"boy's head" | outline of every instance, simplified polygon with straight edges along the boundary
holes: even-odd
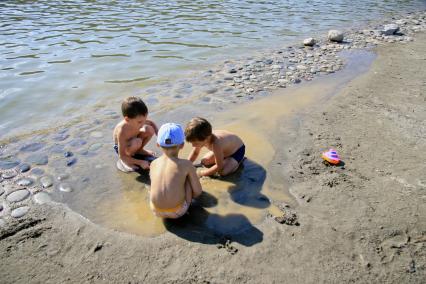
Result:
[[[200,117],[198,117],[191,119],[191,120],[187,125],[185,131],[185,135],[186,141],[190,142],[191,143],[204,141],[212,135],[212,127],[210,123],[205,119]]]
[[[158,132],[157,139],[157,144],[161,147],[166,149],[173,148],[182,148],[184,144],[184,133],[182,128],[179,124],[171,123],[166,123],[161,126]]]
[[[122,103],[121,110],[122,108],[122,114],[124,118],[127,122],[132,121],[139,125],[137,126],[142,126],[145,122],[148,112],[147,106],[145,104],[140,98],[131,96],[133,97],[127,97]]]

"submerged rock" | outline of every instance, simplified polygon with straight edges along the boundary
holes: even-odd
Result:
[[[20,218],[24,216],[29,211],[30,207],[28,206],[22,206],[24,207],[20,207],[15,209],[11,212],[11,216],[15,218]]]
[[[19,171],[22,173],[29,171],[31,167],[29,164],[25,163],[24,163],[20,165],[19,166]]]
[[[42,204],[51,202],[52,200],[49,194],[45,192],[39,192],[33,196],[33,200],[38,204]]]
[[[0,169],[5,170],[7,170],[15,167],[19,165],[20,161],[18,159],[11,157],[7,157],[9,158],[0,158]]]
[[[386,35],[392,35],[399,31],[399,26],[395,24],[386,24],[388,25],[384,25],[384,27],[382,31],[383,34]]]
[[[25,145],[20,148],[20,151],[25,152],[34,152],[39,150],[45,146],[45,144],[43,143],[30,143]]]
[[[47,176],[44,176],[40,178],[40,182],[43,188],[47,188],[52,186],[53,184],[53,182],[51,178]]]
[[[314,46],[316,42],[314,38],[308,38],[304,40],[303,43],[305,46]]]
[[[44,154],[34,154],[29,156],[28,156],[26,161],[29,163],[37,165],[44,165],[48,164],[48,156]]]
[[[22,201],[27,198],[30,194],[30,193],[28,190],[24,189],[22,190],[18,190],[11,193],[6,197],[6,200],[12,203],[14,203]]]
[[[63,192],[72,192],[72,188],[69,184],[65,183],[61,183],[59,186],[59,190]]]
[[[22,186],[31,186],[29,185],[33,184],[34,181],[32,179],[26,178],[21,178],[23,179],[19,179],[16,183],[17,185]]]
[[[328,39],[333,42],[342,42],[344,38],[344,36],[342,32],[337,30],[330,30],[328,33]]]
[[[16,176],[17,174],[17,172],[13,171],[8,171],[1,174],[2,178],[6,179],[10,179]]]

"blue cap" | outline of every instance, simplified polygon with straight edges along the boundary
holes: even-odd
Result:
[[[157,139],[157,143],[162,147],[172,147],[183,144],[185,138],[184,133],[182,128],[179,124],[171,123],[166,123],[161,126],[158,132]]]

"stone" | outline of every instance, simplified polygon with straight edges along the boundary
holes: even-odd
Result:
[[[0,228],[2,228],[6,226],[6,222],[2,219],[0,219]]]
[[[31,167],[29,164],[25,163],[24,163],[20,165],[19,166],[18,168],[20,173],[23,173],[29,171]]]
[[[344,36],[342,32],[337,30],[330,30],[328,33],[328,39],[333,42],[342,42],[344,38]]]
[[[44,154],[40,153],[35,153],[37,154],[33,154],[27,157],[26,161],[31,164],[40,165],[44,165],[48,164],[48,156]]]
[[[64,151],[65,146],[64,148],[64,146],[59,144],[57,144],[53,145],[52,147],[50,147],[49,151],[52,153],[63,153]]]
[[[272,64],[273,62],[273,60],[271,59],[265,59],[263,62],[268,65]]]
[[[212,94],[216,93],[218,89],[216,88],[209,88],[204,91],[208,94]]]
[[[282,68],[282,66],[280,65],[272,65],[271,68],[275,70],[283,69]]]
[[[3,187],[1,187],[0,190],[0,196],[3,195],[4,191]]]
[[[0,212],[2,212],[4,208],[2,203],[0,203]]]
[[[34,202],[38,203],[36,204],[41,204],[50,203],[52,200],[49,194],[45,192],[40,192],[36,194],[33,197]]]
[[[74,157],[75,158],[68,159],[66,162],[66,166],[70,166],[74,165],[77,161],[78,160]]]
[[[3,170],[7,170],[15,167],[19,165],[20,161],[17,159],[12,157],[9,157],[5,158],[0,158],[0,169]]]
[[[16,181],[16,183],[17,185],[22,186],[31,186],[29,185],[33,184],[34,181],[32,179],[26,178],[22,178]]]
[[[15,177],[17,174],[17,172],[13,171],[6,171],[8,172],[3,172],[2,174],[2,178],[6,179],[10,179]]]
[[[38,176],[40,176],[44,174],[44,170],[40,168],[34,168],[31,170],[31,174]]]
[[[69,151],[67,151],[64,153],[64,157],[72,157],[73,155],[73,153]]]
[[[30,195],[30,192],[27,190],[25,189],[21,189],[23,190],[18,190],[11,193],[6,197],[6,200],[12,203],[23,201],[25,199]]]
[[[52,139],[55,141],[59,141],[58,142],[66,140],[69,136],[69,134],[61,133],[53,135]]]
[[[60,191],[65,192],[72,192],[72,189],[70,185],[66,183],[61,183],[58,188],[59,188]]]
[[[40,178],[40,182],[43,188],[47,188],[52,186],[53,184],[53,182],[51,178],[47,176],[44,176]]]
[[[102,132],[98,131],[94,131],[90,133],[90,136],[96,138],[102,138],[104,136]]]
[[[30,143],[25,145],[20,148],[20,151],[25,152],[34,152],[39,150],[43,148],[46,145],[43,143]]]
[[[310,37],[312,38],[308,38],[303,41],[303,44],[306,46],[314,46],[316,42],[314,38]]]
[[[68,144],[72,147],[80,147],[88,143],[85,140],[81,139],[74,139]]]
[[[27,214],[30,208],[29,206],[24,206],[22,207],[17,208],[13,210],[12,209],[11,216],[15,218],[20,218],[24,216],[26,214]]]
[[[382,31],[383,34],[386,35],[393,35],[397,32],[399,31],[399,26],[395,24],[386,24],[388,25],[384,25],[384,27]]]
[[[65,180],[69,178],[69,175],[67,174],[60,174],[57,178],[57,180],[61,181]]]
[[[91,145],[90,146],[88,150],[92,152],[94,152],[100,149],[103,145],[102,143],[95,143]]]

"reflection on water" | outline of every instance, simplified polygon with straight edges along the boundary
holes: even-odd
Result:
[[[53,124],[60,118],[76,116],[91,109],[95,103],[106,103],[111,99],[141,93],[141,88],[170,76],[174,76],[210,63],[219,57],[246,54],[256,49],[273,46],[309,34],[315,34],[330,27],[349,26],[363,20],[376,18],[388,12],[424,8],[424,1],[366,1],[319,1],[251,1],[245,0],[220,1],[216,0],[196,1],[97,1],[20,1],[0,1],[1,22],[0,27],[0,137],[11,132],[20,132]]]

